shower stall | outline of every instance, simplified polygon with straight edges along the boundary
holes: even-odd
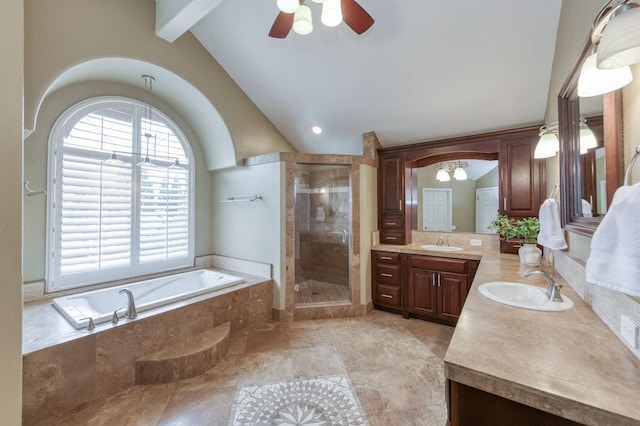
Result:
[[[352,207],[350,165],[309,164],[295,163],[295,200],[295,305],[320,304],[346,302],[351,302],[351,251]]]

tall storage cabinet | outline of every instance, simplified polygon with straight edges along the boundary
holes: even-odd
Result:
[[[380,237],[380,243],[389,244],[403,245],[409,242],[410,229],[408,229],[405,211],[405,167],[403,154],[380,155],[378,170],[378,209]]]

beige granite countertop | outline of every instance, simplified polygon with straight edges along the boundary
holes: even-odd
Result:
[[[640,362],[567,284],[561,291],[575,302],[574,309],[563,312],[543,312],[521,309],[500,304],[483,297],[478,291],[479,284],[491,281],[521,281],[546,287],[544,277],[523,277],[532,267],[521,267],[517,256],[485,252],[445,357],[445,376],[451,380],[534,407],[559,416],[589,425],[621,425],[640,424]],[[559,275],[555,274],[557,283],[566,284]],[[551,271],[550,266],[543,266],[547,271]]]
[[[426,255],[442,257],[476,260],[481,259],[483,255],[490,255],[499,253],[498,251],[490,249],[478,250],[462,247],[464,250],[451,252],[436,250],[427,250],[420,247],[425,244],[415,243],[407,245],[397,245],[383,244],[373,245],[370,249],[377,251],[382,251],[402,253]]]

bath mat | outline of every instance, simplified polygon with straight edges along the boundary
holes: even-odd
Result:
[[[334,426],[368,425],[357,399],[353,393],[347,376],[338,375],[302,380],[287,381],[272,384],[242,387],[237,393],[229,426],[253,425],[277,425]]]

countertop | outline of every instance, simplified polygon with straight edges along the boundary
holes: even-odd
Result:
[[[558,283],[563,284],[562,293],[575,302],[574,309],[563,312],[542,312],[511,307],[491,301],[477,292],[480,284],[492,281],[521,281],[545,287],[547,282],[541,276],[525,278],[522,274],[534,268],[520,266],[517,255],[487,253],[483,256],[445,357],[445,374],[448,379],[575,421],[589,425],[623,425],[640,424],[640,362],[557,273],[554,277]],[[548,265],[542,265],[543,270],[552,271]]]
[[[464,250],[449,252],[450,251],[430,250],[426,250],[420,247],[425,244],[415,243],[405,245],[399,245],[381,244],[373,245],[370,249],[377,251],[383,251],[401,253],[427,255],[433,256],[455,258],[477,260],[481,259],[485,255],[491,255],[500,253],[496,250],[487,249],[481,250],[476,250],[462,247]]]

